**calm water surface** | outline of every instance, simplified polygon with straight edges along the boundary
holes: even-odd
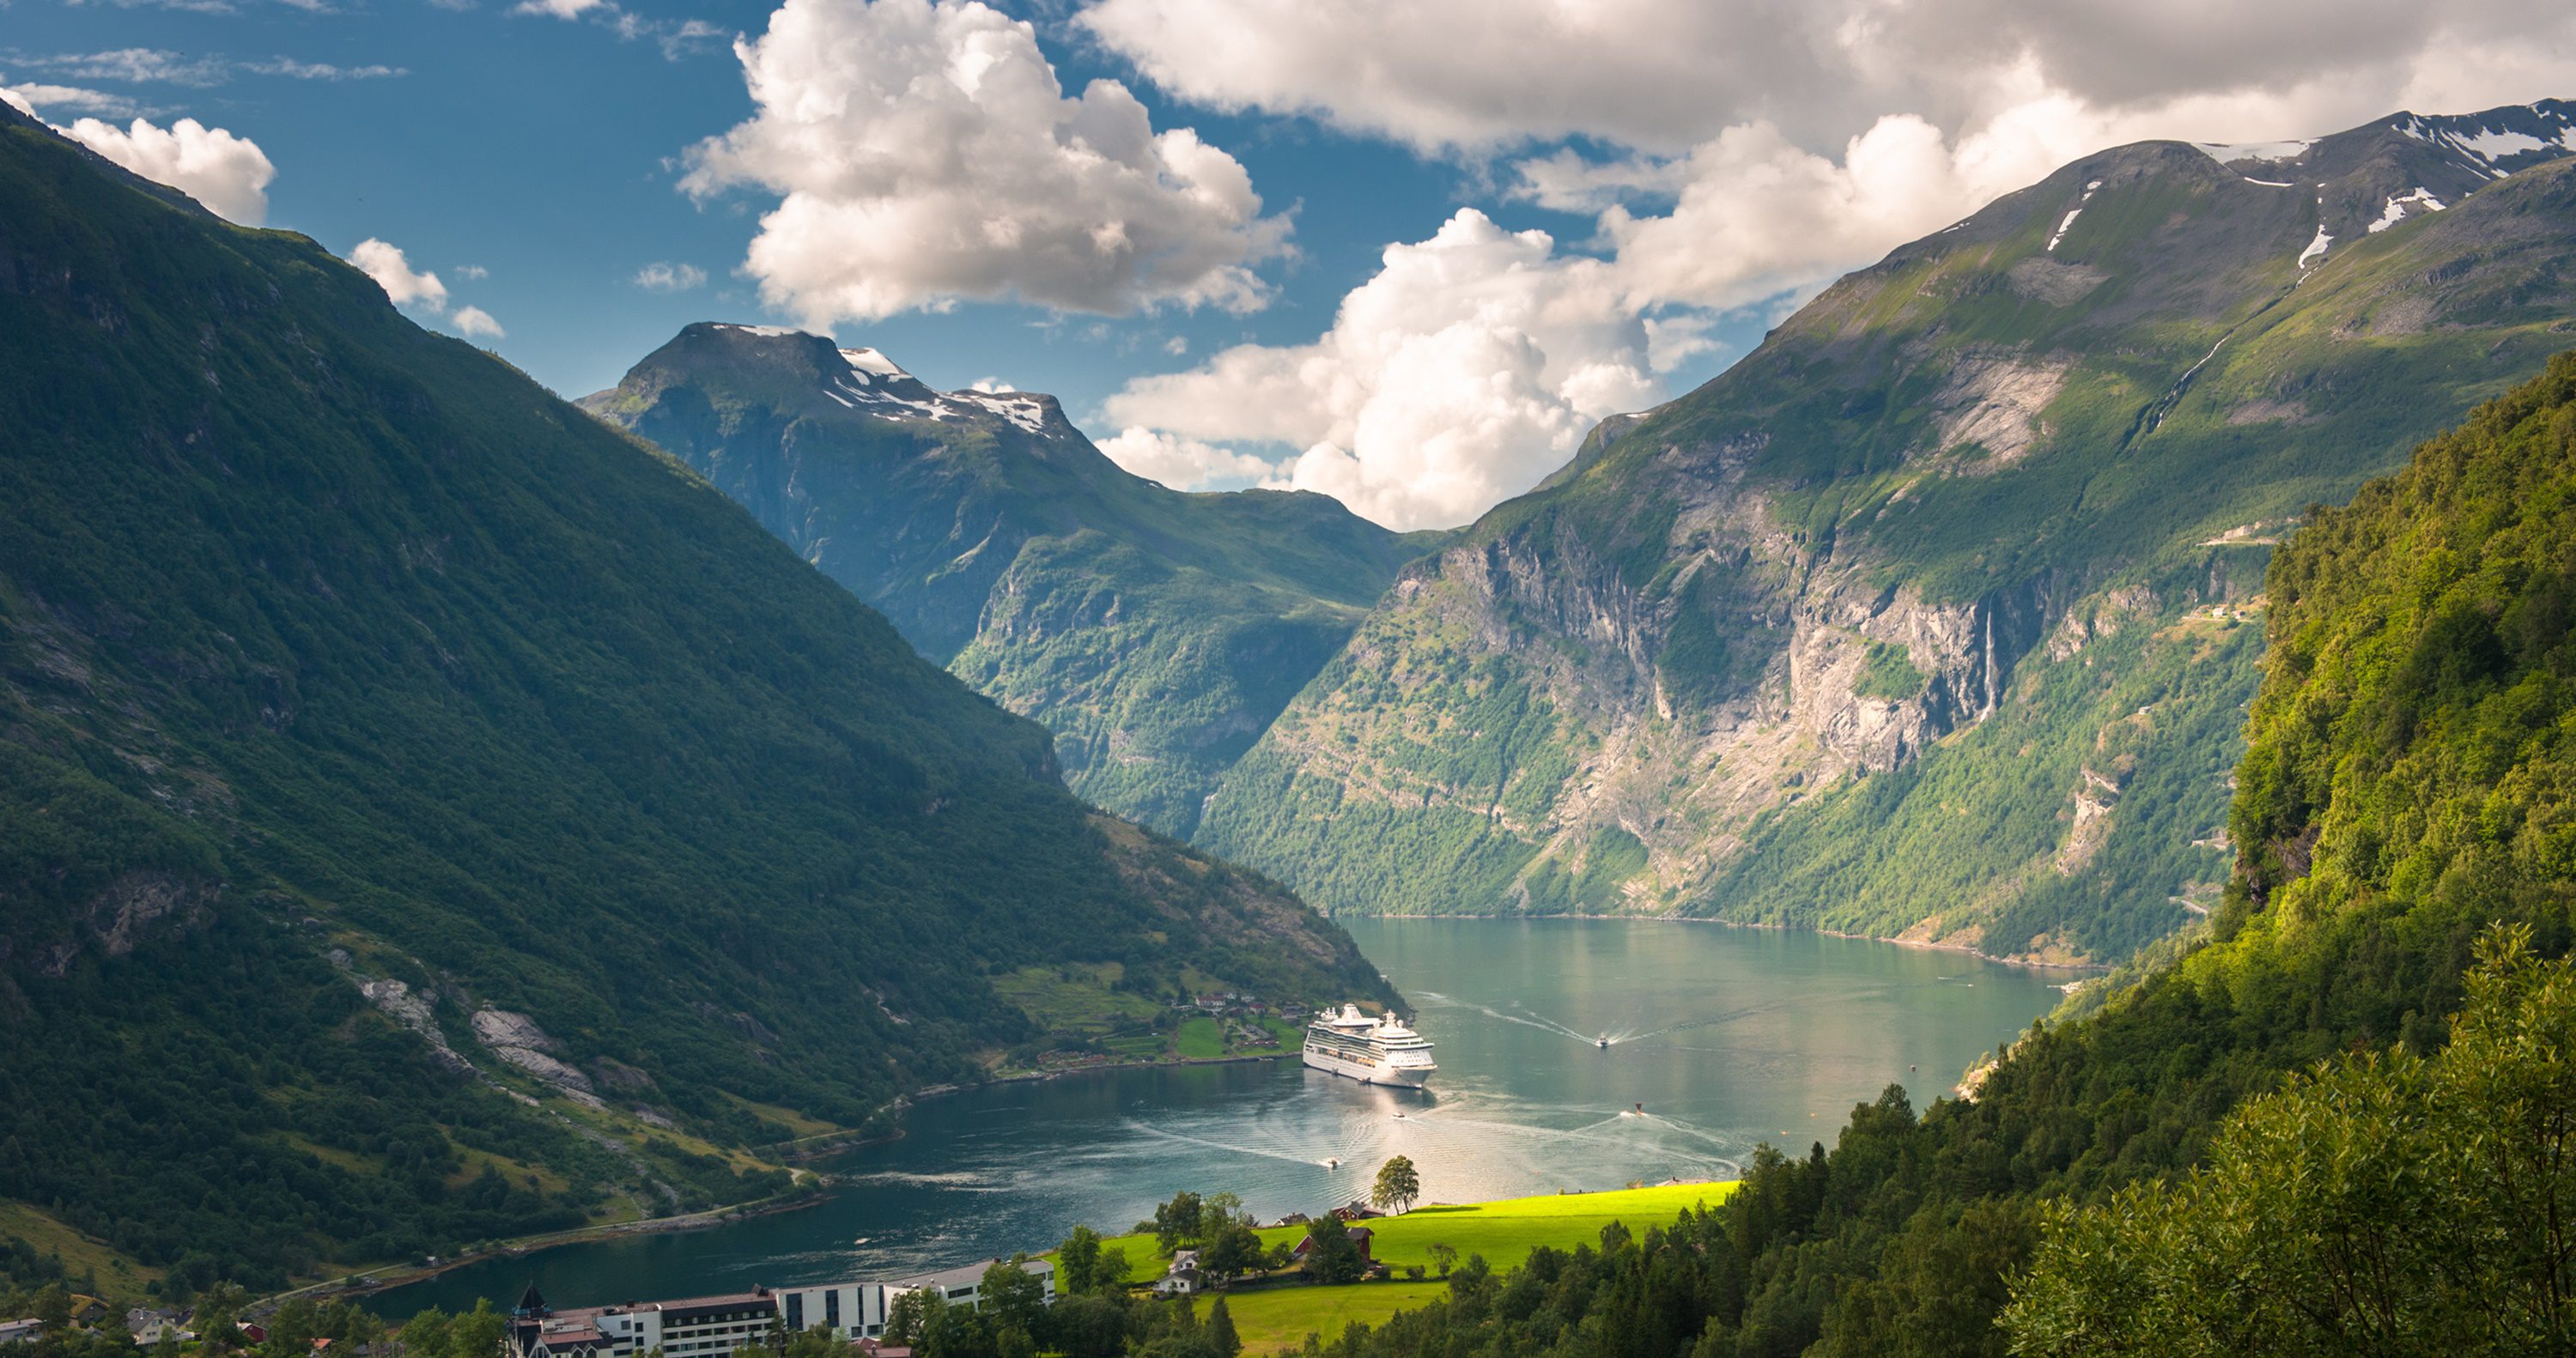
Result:
[[[1685,1177],[1729,1177],[1759,1141],[1798,1151],[1835,1135],[1852,1105],[1901,1082],[1920,1106],[1946,1091],[1969,1062],[2009,1040],[2055,1002],[2054,976],[1947,953],[1786,932],[1643,920],[1344,920],[1364,951],[1418,1008],[1417,1027],[1436,1044],[1440,1070],[1428,1092],[1389,1092],[1285,1062],[1120,1071],[993,1088],[925,1102],[907,1117],[907,1137],[823,1165],[849,1182],[821,1206],[714,1229],[580,1245],[469,1266],[376,1299],[385,1314],[511,1298],[532,1279],[560,1306],[905,1273],[1052,1245],[1077,1222],[1120,1231],[1178,1189],[1233,1190],[1261,1217],[1315,1210],[1360,1196],[1381,1159],[1402,1152],[1419,1166],[1427,1201],[1458,1201]]]

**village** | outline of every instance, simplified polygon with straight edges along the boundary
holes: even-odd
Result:
[[[1202,1301],[1209,1324],[1243,1341],[1293,1343],[1313,1329],[1330,1333],[1349,1318],[1382,1318],[1442,1296],[1454,1271],[1481,1277],[1540,1251],[1626,1240],[1676,1213],[1723,1200],[1731,1184],[1672,1184],[1477,1204],[1415,1206],[1420,1184],[1412,1162],[1399,1155],[1381,1165],[1368,1196],[1324,1211],[1259,1222],[1229,1193],[1178,1192],[1125,1234],[1109,1237],[1079,1226],[1053,1250],[897,1277],[775,1286],[689,1297],[556,1307],[532,1281],[505,1312],[488,1303],[453,1317],[430,1311],[398,1325],[343,1300],[298,1299],[275,1307],[210,1296],[196,1308],[134,1307],[118,1319],[100,1299],[80,1295],[57,1314],[0,1322],[0,1352],[87,1357],[139,1347],[161,1358],[228,1353],[261,1358],[712,1358],[767,1353],[806,1358],[910,1358],[927,1343],[925,1358],[1012,1358],[1033,1333],[1050,1339],[1043,1351],[1080,1356],[1104,1315],[1117,1332],[1197,1330]]]

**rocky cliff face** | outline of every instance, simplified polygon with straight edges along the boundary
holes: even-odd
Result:
[[[1344,910],[1675,911],[1853,929],[2051,960],[2110,960],[2183,920],[2221,870],[2210,841],[2255,653],[2248,628],[2267,543],[2308,502],[2339,497],[2564,345],[2576,203],[2561,105],[2455,119],[2396,118],[2316,143],[2254,149],[2148,144],[2093,156],[1832,287],[1726,375],[1668,407],[1604,427],[1570,468],[1414,567],[1220,787],[1199,839]]]

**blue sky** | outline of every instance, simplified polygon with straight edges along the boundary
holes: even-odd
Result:
[[[738,0],[628,8],[663,26],[700,18],[726,33],[668,54],[654,37],[622,38],[607,24],[512,13],[500,3],[454,9],[396,0],[318,14],[270,0],[246,0],[234,14],[20,0],[8,9],[0,79],[90,87],[131,97],[158,121],[185,114],[256,140],[277,167],[267,224],[308,234],[340,254],[372,236],[400,245],[414,268],[439,274],[458,303],[481,306],[507,329],[495,350],[567,397],[613,385],[629,365],[694,319],[782,320],[735,271],[767,199],[740,193],[700,206],[677,188],[673,157],[753,113],[729,35],[761,30],[772,7]],[[1514,228],[1539,227],[1577,243],[1591,232],[1585,218],[1501,200],[1481,167],[1421,157],[1381,139],[1348,136],[1307,120],[1180,109],[1136,83],[1158,126],[1187,124],[1246,164],[1268,208],[1293,210],[1296,257],[1273,270],[1277,300],[1249,316],[1205,308],[1105,317],[994,302],[836,325],[843,340],[879,347],[934,384],[957,388],[986,377],[1061,395],[1075,414],[1096,416],[1099,401],[1135,373],[1188,366],[1164,346],[1182,336],[1194,354],[1245,340],[1291,344],[1321,332],[1343,294],[1373,272],[1387,242],[1429,237],[1458,205],[1479,205]],[[350,68],[393,66],[401,76],[331,80],[232,71],[220,84],[200,86],[81,77],[26,59],[144,49],[241,62],[278,57]],[[1057,24],[1038,23],[1038,39],[1069,89],[1135,71]],[[655,262],[694,265],[709,285],[673,295],[635,286],[636,272]],[[1714,373],[1713,354],[1682,380]]]
[[[0,1],[0,76],[51,122],[192,119],[255,144],[272,167],[265,218],[344,255],[377,238],[444,282],[447,306],[406,309],[442,329],[471,305],[505,332],[481,341],[567,397],[601,388],[690,320],[824,320],[843,341],[879,347],[937,386],[988,379],[1055,393],[1114,457],[1179,485],[1294,484],[1328,491],[1399,527],[1461,520],[1544,475],[1598,416],[1688,390],[1750,347],[1769,323],[1832,277],[2096,147],[2149,135],[2231,139],[2332,131],[2399,106],[2473,108],[2560,92],[2572,67],[2563,17],[2535,36],[2527,7],[2478,0],[2437,24],[2377,2],[2334,6],[2339,22],[2372,38],[2294,68],[2247,61],[2239,51],[2297,15],[2207,21],[2195,42],[2165,51],[2076,4],[1603,0],[1592,23],[1544,0],[1072,0],[998,7],[1029,24],[1041,61],[1019,64],[1074,99],[1095,78],[1124,82],[1157,135],[1185,130],[1248,173],[1258,218],[1173,228],[1218,251],[1239,250],[1250,292],[1220,303],[1115,286],[1062,310],[1011,299],[1063,293],[1047,262],[984,249],[973,263],[999,281],[959,290],[928,282],[866,316],[817,302],[812,232],[799,278],[744,268],[763,216],[789,195],[910,210],[943,196],[934,154],[898,173],[858,162],[826,175],[757,149],[713,192],[683,192],[690,147],[764,118],[731,43],[793,9],[863,66],[892,50],[869,0],[553,0],[570,18],[491,0]],[[780,98],[903,96],[907,81],[957,78],[936,53],[921,66],[851,77],[803,63]],[[958,189],[966,215],[1012,208],[1005,183]],[[969,0],[878,0],[962,24]],[[686,291],[638,285],[653,264],[706,275]],[[901,276],[905,241],[860,244]],[[1945,55],[1963,25],[1985,40]],[[987,99],[974,116],[1019,116]]]

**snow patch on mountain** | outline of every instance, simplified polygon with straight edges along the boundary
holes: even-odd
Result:
[[[884,377],[902,378],[911,375],[880,351],[870,347],[839,349],[840,356],[857,372]]]
[[[2313,138],[2231,144],[2195,143],[2196,147],[2221,164],[2229,166],[2250,162],[2267,162],[2293,159],[2303,154],[2314,142]]]
[[[2411,194],[2387,197],[2382,216],[2369,224],[2367,230],[2375,234],[2401,222],[2407,217],[2409,205],[2417,205],[2434,212],[2445,210],[2446,205],[2427,189],[2418,186]]]
[[[2045,246],[2046,252],[2053,253],[2094,193],[2100,189],[2103,181],[2095,180],[2088,183],[2075,208],[2067,212]]]

